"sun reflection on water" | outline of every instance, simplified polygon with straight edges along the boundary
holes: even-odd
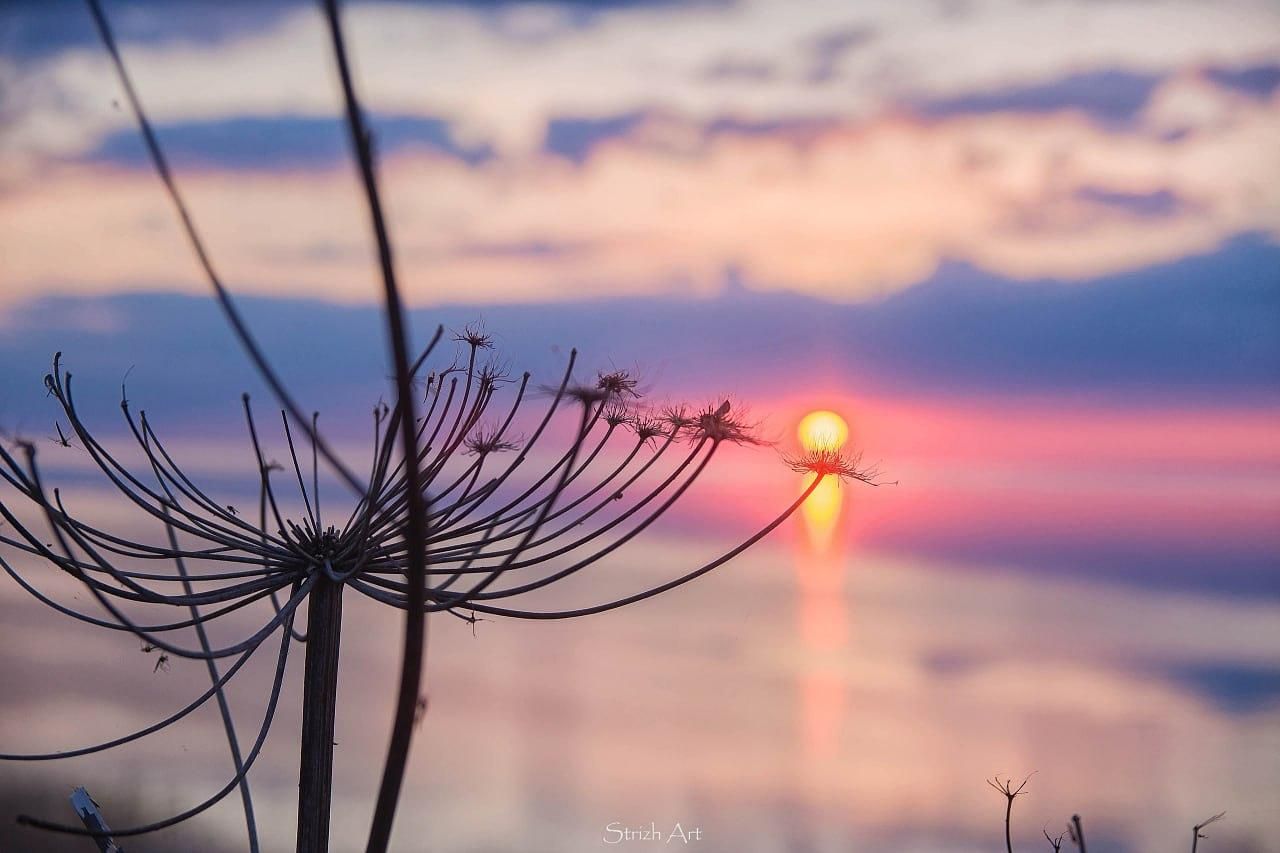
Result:
[[[843,509],[843,494],[838,479],[829,475],[819,483],[802,507],[802,515],[805,527],[807,544],[810,550],[816,555],[827,554],[836,550],[836,540]],[[818,474],[810,472],[803,475],[801,490],[807,489]]]
[[[826,554],[833,550],[843,507],[843,496],[838,479],[834,477],[826,477],[816,488],[802,507],[802,516],[805,523],[808,545],[815,554]],[[804,415],[797,428],[798,438],[806,451],[838,450],[848,441],[849,427],[844,418],[829,410],[816,410]],[[808,489],[816,475],[812,472],[804,475],[801,485],[801,490]]]
[[[845,496],[836,477],[828,477],[819,483],[801,509],[805,536],[798,542],[797,557],[798,630],[805,660],[798,688],[800,711],[800,733],[806,758],[815,762],[838,752],[847,704],[841,661],[849,634],[848,615],[843,593],[843,542],[841,534]],[[804,415],[797,428],[798,437],[805,450],[838,449],[848,440],[849,428],[844,418],[830,410],[817,410]],[[803,474],[799,487],[802,491],[811,487],[815,473]]]

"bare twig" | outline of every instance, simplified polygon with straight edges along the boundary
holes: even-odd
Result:
[[[1209,837],[1201,833],[1202,829],[1224,818],[1227,812],[1223,811],[1216,814],[1193,827],[1193,834],[1192,853],[1197,853],[1198,840]]]
[[[998,776],[986,781],[988,785],[1003,795],[1006,799],[1005,833],[1007,853],[1013,853],[1011,838],[1011,814],[1013,803],[1016,797],[1023,794],[1033,772],[1027,776],[1017,788],[1013,789],[1011,777],[1001,781]]]

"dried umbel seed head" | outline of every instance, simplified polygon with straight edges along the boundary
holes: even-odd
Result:
[[[880,485],[878,472],[872,467],[861,467],[861,454],[848,454],[834,447],[820,447],[805,451],[797,455],[784,456],[785,463],[796,473],[809,473],[821,476],[833,476],[840,480],[855,480],[872,485]]]
[[[688,407],[683,404],[670,404],[663,406],[658,417],[666,425],[668,433],[680,432],[694,423],[694,417],[689,411]]]
[[[564,395],[588,407],[594,407],[607,402],[610,398],[610,394],[605,390],[595,385],[575,384],[565,388]],[[554,389],[546,388],[549,393]]]
[[[489,391],[494,389],[500,384],[511,381],[509,367],[504,364],[489,362],[482,366],[475,376],[481,391]]]
[[[600,373],[595,383],[579,382],[571,384],[563,391],[564,395],[588,407],[616,403],[620,406],[625,405],[625,398],[637,399],[641,396],[638,390],[638,381],[625,371],[615,371],[610,373]],[[559,393],[558,389],[543,385],[542,392],[550,394]],[[602,411],[602,417],[607,413]]]
[[[630,422],[634,419],[633,413],[624,405],[617,403],[611,403],[606,406],[603,413],[602,418],[610,427],[617,427]]]
[[[482,426],[464,440],[464,445],[468,454],[481,456],[494,453],[518,450],[521,445],[520,439],[504,437],[501,427],[496,426],[486,427]]]
[[[486,333],[482,325],[478,323],[468,324],[460,331],[454,333],[454,340],[467,344],[473,349],[490,349],[494,346],[492,337]]]
[[[619,370],[606,373],[602,372],[598,374],[597,387],[607,393],[611,399],[626,396],[637,399],[640,395],[638,390],[639,380],[625,370]]]
[[[726,442],[751,445],[763,445],[767,443],[755,434],[756,425],[749,423],[739,415],[733,415],[731,402],[726,400],[714,408],[709,405],[694,415],[684,427],[685,433],[695,440],[709,440],[715,443]]]
[[[638,437],[644,441],[649,441],[657,437],[669,434],[669,428],[666,422],[660,418],[650,415],[635,415],[631,421],[631,425]]]

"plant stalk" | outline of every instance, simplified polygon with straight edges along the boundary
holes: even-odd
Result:
[[[1073,837],[1078,847],[1079,853],[1087,853],[1087,850],[1080,816],[1077,814],[1072,816]]]
[[[297,853],[327,853],[329,836],[335,723],[343,586],[322,575],[317,580],[309,598],[303,697],[303,715],[300,757],[297,844]]]
[[[1005,832],[1007,853],[1013,853],[1011,838],[1011,813],[1014,797],[1008,795],[1007,800],[1005,827]]]

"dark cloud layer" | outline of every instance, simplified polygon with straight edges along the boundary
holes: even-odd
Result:
[[[630,112],[621,115],[602,117],[555,117],[548,121],[542,145],[544,151],[564,158],[579,164],[585,162],[595,147],[609,140],[625,137],[645,120],[644,112]]]
[[[655,139],[644,138],[644,129],[649,123],[676,122],[684,129],[694,130],[692,148],[726,137],[779,139],[798,145],[812,143],[824,134],[840,128],[844,124],[840,118],[833,116],[792,117],[775,119],[759,118],[751,119],[728,115],[717,116],[690,126],[674,114],[653,110],[639,110],[603,116],[555,116],[548,120],[541,147],[543,152],[563,158],[579,165],[588,161],[602,145],[619,142],[649,149],[678,145],[681,157],[690,154],[690,137],[682,135],[678,144],[659,136]]]
[[[822,85],[830,82],[838,76],[841,64],[849,54],[871,42],[875,36],[874,28],[866,26],[851,26],[825,32],[814,37],[808,45],[810,53],[809,67],[805,75],[808,82],[815,85]]]
[[[1037,83],[1011,85],[986,91],[965,93],[949,97],[922,100],[915,106],[922,115],[938,118],[1008,112],[1037,114],[1069,110],[1082,111],[1102,124],[1123,124],[1134,120],[1148,102],[1163,76],[1115,69],[1079,73]]]
[[[1273,63],[1239,68],[1214,67],[1206,70],[1206,78],[1217,85],[1260,99],[1268,99],[1280,86],[1280,64]]]
[[[149,44],[181,43],[216,44],[262,31],[277,24],[283,17],[300,9],[316,11],[318,6],[310,0],[265,0],[219,3],[202,0],[116,0],[107,6],[119,38],[126,42]],[[26,60],[48,57],[67,50],[101,46],[83,0],[8,0],[0,6],[0,54]],[[650,6],[673,6],[681,0],[549,0],[550,4],[569,10],[576,25],[588,25],[603,11]],[[444,6],[468,8],[480,13],[496,12],[526,4],[528,0],[348,0],[348,6],[366,2],[396,2],[410,6]],[[699,6],[733,6],[732,0],[695,0]]]
[[[345,127],[338,117],[282,115],[269,117],[245,116],[225,119],[161,122],[155,127],[168,156],[178,168],[235,171],[310,171],[344,165],[349,157]],[[541,146],[542,152],[582,165],[604,144],[620,141],[640,145],[651,144],[637,135],[648,122],[670,120],[667,114],[641,110],[602,116],[553,116],[547,120]],[[372,113],[370,118],[381,155],[413,150],[434,152],[473,167],[485,165],[499,155],[491,142],[463,143],[453,123],[444,118]],[[723,115],[703,122],[694,128],[703,143],[722,137],[771,137],[802,145],[842,125],[836,117],[820,117],[752,120]],[[151,168],[139,134],[132,127],[112,132],[77,160],[136,169]]]
[[[549,304],[444,307],[414,312],[420,335],[439,322],[456,327],[482,316],[515,361],[554,371],[561,353],[578,346],[588,367],[640,362],[676,391],[717,381],[762,393],[789,388],[799,368],[811,379],[894,394],[1077,395],[1129,406],[1149,402],[1280,402],[1280,248],[1262,237],[1243,236],[1211,254],[1086,282],[1012,281],[955,261],[943,264],[927,281],[878,302],[839,305],[792,293],[748,291],[731,269],[727,293],[710,300],[652,297]],[[83,372],[83,394],[97,386],[115,388],[123,371],[136,364],[134,383],[149,383],[161,397],[183,407],[233,399],[252,378],[215,306],[205,298],[138,293],[90,300],[51,298],[16,308],[0,344],[0,404],[8,417],[34,415],[28,404],[53,351],[62,348]],[[295,374],[304,394],[346,386],[376,395],[383,390],[368,379],[383,374],[379,316],[374,308],[255,298],[242,300],[251,321],[287,373]],[[538,255],[590,249],[533,242],[517,245],[477,245],[476,252]]]
[[[1083,186],[1074,193],[1076,200],[1117,210],[1137,217],[1157,219],[1172,216],[1185,208],[1186,204],[1178,195],[1166,189],[1143,193],[1125,192],[1094,186]]]
[[[120,0],[106,5],[120,40],[127,42],[149,44],[178,43],[217,44],[260,31],[276,24],[283,15],[303,5],[299,0],[266,0],[256,3],[209,3],[202,0]],[[7,0],[0,7],[0,54],[22,60],[45,58],[67,50],[100,48],[101,44],[86,4],[81,0]]]
[[[1030,83],[1017,83],[981,91],[971,91],[945,97],[919,99],[910,106],[921,115],[936,118],[1007,113],[1041,114],[1065,111],[1081,111],[1099,124],[1110,127],[1122,127],[1133,124],[1150,101],[1157,88],[1169,78],[1170,74],[1138,72],[1117,68],[1093,70]],[[1199,72],[1206,81],[1218,87],[1261,100],[1267,99],[1280,85],[1280,65],[1268,64],[1240,66],[1209,66]]]
[[[1223,710],[1238,713],[1263,711],[1280,703],[1280,668],[1223,663],[1171,666],[1166,675],[1177,684],[1211,700]]]
[[[207,168],[246,171],[254,170],[283,171],[325,168],[346,164],[350,157],[345,125],[336,117],[283,116],[266,118],[248,117],[210,121],[161,122],[156,128],[167,155],[180,168]],[[486,145],[469,146],[458,142],[449,122],[439,118],[386,115],[374,115],[371,119],[380,153],[385,155],[408,149],[428,150],[476,166],[492,157],[492,150]],[[150,168],[150,162],[137,132],[131,128],[110,134],[84,159],[134,168]]]

